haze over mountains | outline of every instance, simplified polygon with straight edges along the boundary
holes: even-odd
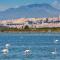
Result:
[[[22,6],[18,8],[10,8],[4,11],[0,11],[0,19],[4,20],[4,19],[8,20],[6,19],[10,19],[23,18],[28,18],[37,17],[35,18],[40,17],[48,17],[59,16],[60,12],[60,10],[55,8],[48,4],[29,4],[31,5]]]

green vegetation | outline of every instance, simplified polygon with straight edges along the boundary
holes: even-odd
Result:
[[[8,27],[4,28],[6,27],[2,28],[0,26],[0,32],[19,32],[27,31],[31,32],[29,31],[34,32],[60,32],[60,28],[59,27],[55,28],[56,27],[52,28],[29,28],[28,26],[24,26],[26,27],[22,29],[18,28],[20,29],[16,28],[6,28]]]
[[[31,29],[29,27],[29,26],[26,25],[24,29],[27,30]]]

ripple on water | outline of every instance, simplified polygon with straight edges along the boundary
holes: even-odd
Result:
[[[0,34],[0,59],[3,60],[60,60],[60,52],[59,54],[60,50],[60,35],[59,37],[60,34],[55,34],[57,35],[51,34],[49,34],[45,33],[47,34],[41,33],[42,34],[35,33],[37,34],[33,33],[35,34],[30,34],[26,33],[28,34],[16,33],[12,33],[14,34],[8,33],[3,33],[5,34]],[[8,54],[6,56],[2,54],[1,50],[2,52],[2,48],[3,50],[5,48],[5,44],[8,44],[9,42],[10,46],[9,49],[8,47],[9,51]],[[26,49],[30,49],[32,54],[27,57],[23,55],[23,54]],[[50,53],[56,50],[54,50],[56,47],[57,51],[57,53],[58,54],[54,55]],[[58,41],[56,45],[54,42],[54,40],[59,40],[59,43]]]

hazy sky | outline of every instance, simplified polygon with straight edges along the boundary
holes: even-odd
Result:
[[[0,11],[3,10],[10,8],[16,8],[23,5],[30,4],[38,4],[47,3],[58,9],[60,9],[59,6],[60,8],[60,0],[0,0]]]

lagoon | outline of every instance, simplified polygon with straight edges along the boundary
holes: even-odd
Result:
[[[27,33],[29,32],[25,33],[21,33],[15,32],[17,33],[0,33],[0,60],[60,60],[60,33]],[[6,43],[10,44],[9,51],[7,55],[4,55],[2,52],[2,51],[5,47],[5,44],[8,44]],[[31,50],[31,54],[29,56],[25,56],[24,53],[25,49],[26,51],[27,49]],[[50,53],[55,51],[55,48],[57,53],[55,54]],[[59,41],[55,43],[54,41],[57,40]]]

